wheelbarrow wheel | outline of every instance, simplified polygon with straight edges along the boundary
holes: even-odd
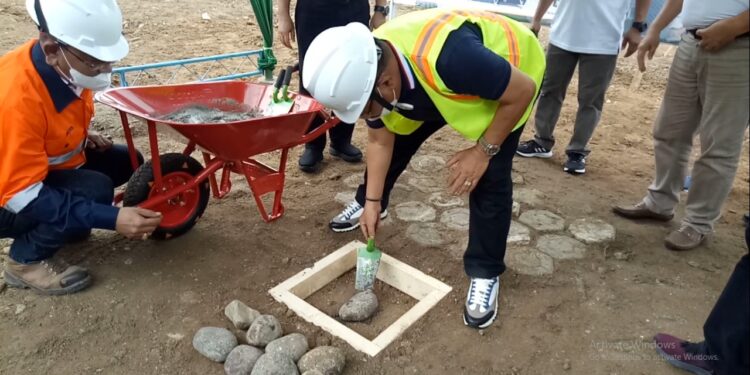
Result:
[[[189,182],[203,170],[203,166],[194,158],[178,153],[168,153],[160,156],[162,176],[162,186],[155,186],[151,161],[146,162],[137,169],[128,182],[123,198],[123,206],[135,206],[158,194],[157,188],[162,192],[174,189]],[[202,215],[207,205],[210,193],[208,180],[205,180],[193,189],[189,189],[154,208],[157,211],[162,213],[162,224],[152,233],[152,238],[159,239],[166,239],[184,234],[191,229]]]

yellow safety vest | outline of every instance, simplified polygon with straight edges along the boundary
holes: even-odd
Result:
[[[448,124],[469,140],[478,140],[489,126],[498,108],[498,102],[474,96],[456,94],[448,89],[436,70],[436,63],[448,35],[466,22],[474,23],[479,27],[482,33],[484,45],[530,77],[536,84],[536,94],[539,91],[546,67],[544,51],[536,36],[524,25],[507,17],[489,12],[455,10],[429,9],[406,14],[386,23],[373,32],[374,36],[388,41],[405,56],[419,82],[422,86]],[[421,121],[411,120],[395,111],[381,118],[385,125],[393,133],[403,135],[410,134],[422,125]],[[526,111],[513,130],[517,129],[525,123],[533,109],[533,100]]]

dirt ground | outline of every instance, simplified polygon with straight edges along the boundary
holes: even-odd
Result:
[[[515,170],[526,179],[523,187],[537,189],[545,195],[541,206],[566,218],[595,217],[613,224],[618,237],[606,247],[590,247],[583,260],[556,261],[554,274],[528,277],[509,270],[502,276],[500,319],[490,328],[481,332],[463,326],[461,314],[467,283],[456,249],[420,247],[405,236],[405,226],[394,217],[387,218],[378,243],[385,252],[449,284],[453,291],[376,358],[370,358],[290,313],[266,291],[349,241],[361,238],[360,232],[333,234],[326,224],[342,207],[332,199],[337,192],[348,191],[342,180],[364,168],[328,158],[321,174],[305,176],[295,166],[301,147],[292,151],[284,199],[286,215],[270,225],[262,221],[246,188],[241,186],[224,200],[212,200],[202,220],[185,236],[164,242],[126,240],[113,233],[97,232],[88,243],[64,250],[65,257],[89,268],[95,277],[95,285],[83,293],[55,299],[9,288],[0,294],[0,374],[221,374],[223,367],[200,356],[191,346],[192,336],[201,325],[228,326],[222,307],[236,298],[259,310],[279,317],[286,332],[303,332],[312,345],[329,343],[346,349],[346,374],[680,374],[655,357],[649,338],[657,332],[668,332],[692,339],[701,339],[703,323],[734,266],[745,250],[741,215],[748,210],[748,165],[747,138],[735,184],[710,244],[690,252],[676,253],[665,250],[662,238],[678,221],[663,225],[634,223],[614,217],[609,210],[613,204],[640,200],[654,173],[651,129],[663,92],[674,47],[662,45],[638,84],[634,59],[621,59],[608,94],[601,123],[591,143],[588,173],[580,178],[562,173],[563,152],[546,161],[516,159]],[[259,48],[263,44],[248,1],[122,0],[131,53],[122,64],[131,65]],[[0,54],[8,51],[36,34],[21,0],[1,0],[0,5]],[[446,128],[425,144],[419,154],[448,157],[466,143]],[[576,84],[571,85],[557,132],[561,146],[569,140],[576,109]],[[96,126],[121,140],[121,128],[114,112],[99,105]],[[427,195],[414,189],[394,195],[394,204],[408,200],[426,200]],[[275,46],[278,58],[285,64],[292,63],[297,53]],[[364,147],[366,134],[362,125],[355,132],[355,143]],[[143,147],[147,140],[141,131],[136,142]],[[210,21],[201,20],[202,12],[209,12]],[[534,133],[526,128],[524,139]],[[318,297],[322,310],[327,302]]]

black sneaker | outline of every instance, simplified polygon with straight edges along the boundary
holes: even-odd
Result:
[[[584,174],[586,170],[585,168],[586,162],[585,155],[577,153],[569,153],[568,158],[564,165],[564,171],[573,174]]]
[[[323,155],[321,151],[318,151],[311,148],[305,148],[305,149],[299,160],[299,168],[304,172],[309,173],[313,173],[317,172],[320,168],[323,159]]]
[[[347,162],[353,163],[360,162],[363,156],[361,151],[356,147],[350,143],[343,146],[337,147],[331,146],[329,151],[332,156],[340,158]]]
[[[551,150],[544,147],[539,144],[534,140],[530,140],[522,143],[518,147],[516,153],[521,156],[526,157],[551,158],[553,154]]]

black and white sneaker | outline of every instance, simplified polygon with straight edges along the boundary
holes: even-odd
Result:
[[[343,232],[347,232],[355,229],[360,226],[359,219],[365,209],[355,200],[350,203],[346,208],[329,223],[329,228],[333,231],[338,233]],[[385,208],[381,213],[380,218],[381,220],[386,218],[388,214]]]
[[[546,148],[539,144],[534,140],[530,140],[521,143],[518,147],[516,153],[521,156],[526,157],[551,158],[553,154],[551,150]]]
[[[577,153],[569,153],[568,158],[564,165],[564,171],[573,174],[584,174],[586,171],[585,166],[586,168],[586,162],[585,155]]]
[[[491,325],[497,316],[498,306],[499,282],[499,277],[495,277],[490,279],[475,278],[471,278],[469,289],[467,295],[463,317],[465,325],[475,328],[482,329]]]

